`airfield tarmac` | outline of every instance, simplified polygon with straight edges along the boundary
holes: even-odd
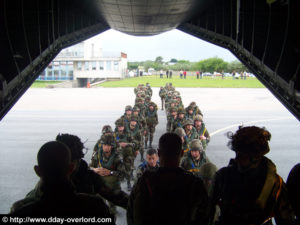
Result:
[[[0,123],[0,213],[8,213],[9,209],[13,202],[22,198],[33,188],[38,179],[32,168],[36,163],[36,155],[39,148],[46,142],[54,139],[58,133],[71,133],[79,136],[89,150],[85,157],[85,161],[90,161],[92,150],[100,135],[102,126],[108,124],[114,128],[114,123],[124,112],[125,106],[134,104],[135,96],[132,88],[111,88],[71,89],[65,88],[43,89],[36,89],[30,88],[22,97]],[[191,88],[176,88],[181,94],[184,105],[187,106],[191,101],[195,101],[203,113],[206,126],[212,137],[207,149],[207,157],[220,168],[226,166],[234,154],[227,146],[228,139],[224,134],[229,131],[235,131],[240,124],[264,126],[271,132],[272,136],[270,143],[271,151],[267,155],[277,166],[278,173],[286,180],[290,169],[300,160],[300,141],[299,137],[300,131],[299,121],[266,89],[231,89]],[[165,111],[161,111],[161,104],[158,94],[159,88],[153,88],[152,100],[158,104],[159,123],[156,129],[153,146],[157,147],[158,138],[165,132],[166,122]],[[125,211],[120,209],[118,216],[117,224],[126,224]],[[140,162],[140,156],[134,161],[137,166]],[[125,182],[121,185],[125,189]]]

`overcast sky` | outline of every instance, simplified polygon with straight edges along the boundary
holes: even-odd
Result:
[[[128,61],[137,61],[154,60],[158,56],[162,56],[164,61],[168,61],[173,58],[178,60],[182,59],[191,61],[193,62],[216,56],[228,62],[236,60],[236,57],[227,50],[197,38],[178,30],[174,30],[153,36],[141,37],[132,36],[111,29],[92,38],[90,40],[99,42],[104,52],[114,51],[127,53]]]

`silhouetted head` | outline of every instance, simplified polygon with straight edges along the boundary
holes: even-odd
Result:
[[[84,157],[83,149],[85,148],[79,137],[74,135],[68,134],[58,134],[56,137],[56,141],[57,141],[61,142],[69,147],[71,154],[71,160],[78,160]]]
[[[71,163],[71,156],[69,148],[64,144],[60,142],[54,141],[50,141],[52,142],[48,142],[41,147],[37,155],[37,160],[38,164],[34,168],[38,176],[42,178],[45,181],[49,181],[53,182],[54,181],[68,178],[73,170],[73,166]]]
[[[174,164],[178,162],[179,164],[179,161],[183,154],[182,147],[182,141],[180,137],[177,134],[173,133],[166,133],[162,135],[159,140],[159,145],[158,154],[163,167],[165,162],[168,163],[174,163]]]
[[[240,171],[246,171],[250,168],[256,167],[264,155],[269,152],[270,148],[268,142],[270,141],[271,135],[265,128],[261,128],[254,126],[247,127],[240,127],[235,134],[231,133],[227,133],[228,138],[231,139],[228,143],[228,145],[232,150],[236,152],[235,160],[237,164]]]

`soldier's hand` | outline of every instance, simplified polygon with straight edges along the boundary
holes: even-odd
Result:
[[[99,170],[98,174],[101,176],[106,176],[110,175],[110,170],[103,168],[97,168],[99,169],[98,172]]]
[[[140,151],[135,151],[135,156],[137,156],[139,152]]]
[[[200,135],[200,140],[206,140],[206,138],[203,134],[201,137]]]

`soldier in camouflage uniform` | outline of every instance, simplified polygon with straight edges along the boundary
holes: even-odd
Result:
[[[206,162],[208,163],[203,164],[200,168],[198,173],[200,178],[202,179],[208,193],[209,197],[211,197],[212,191],[212,185],[214,177],[217,171],[217,169],[216,165],[211,162]]]
[[[167,117],[167,122],[166,131],[168,132],[172,132],[173,130],[173,124],[177,116],[177,108],[174,107],[170,108],[169,113],[169,115]]]
[[[117,193],[121,191],[120,181],[126,176],[126,170],[124,165],[118,154],[117,150],[113,147],[114,145],[115,139],[113,135],[109,135],[102,139],[101,147],[98,151],[94,153],[91,159],[90,167],[94,170],[94,172],[100,175],[103,180],[106,184],[108,186],[112,189]],[[116,209],[115,205],[111,202],[109,202],[111,212],[115,215],[116,213]]]
[[[149,83],[147,83],[146,86],[146,95],[150,95],[148,96],[152,97],[153,92]]]
[[[166,95],[166,90],[161,86],[160,88],[159,95],[161,99],[162,110],[164,110],[165,101]]]
[[[151,101],[151,97],[148,95],[146,95],[144,105],[145,103],[146,111],[148,107],[148,106]]]
[[[147,123],[145,118],[140,112],[140,110],[138,106],[134,106],[133,109],[133,115],[137,117],[138,119],[138,124],[141,134],[141,139],[142,137],[141,143],[144,143],[144,140],[147,133]],[[144,147],[142,144],[139,149],[140,154],[142,163],[144,160]]]
[[[191,102],[189,106],[191,106],[193,109],[193,114],[195,115],[200,114],[203,118],[203,115],[201,111],[198,106],[197,106],[195,102]]]
[[[175,133],[181,138],[182,142],[182,150],[184,153],[183,155],[189,151],[186,138],[186,134],[184,129],[180,127],[179,127],[175,129],[174,133]],[[185,157],[182,157],[182,161],[183,159]]]
[[[139,115],[145,117],[146,108],[145,105],[144,98],[137,98],[135,102],[135,104],[140,110]]]
[[[184,121],[185,111],[183,108],[178,108],[177,113],[177,118],[174,120],[173,125],[173,132],[177,127],[181,127],[182,129]]]
[[[220,205],[220,216],[217,224],[230,224],[235,225],[240,224],[249,225],[272,224],[272,217],[275,217],[276,224],[294,224],[295,216],[293,212],[288,198],[286,186],[282,178],[276,172],[276,167],[271,160],[264,156],[270,150],[268,142],[270,141],[271,135],[266,129],[253,126],[248,127],[240,127],[235,134],[228,132],[229,141],[228,146],[234,151],[236,155],[235,159],[232,159],[229,165],[217,171],[213,184],[212,197],[212,210],[216,205]],[[212,220],[214,216],[214,210],[211,211]]]
[[[182,102],[181,96],[177,96],[176,98],[177,104],[176,102],[176,107],[181,108],[179,107],[184,108],[184,106]]]
[[[127,130],[131,119],[132,111],[132,107],[129,105],[128,104],[125,108],[125,112],[124,115],[123,115],[119,118],[123,120],[125,124],[125,127]],[[116,122],[115,123],[116,125]]]
[[[196,115],[194,111],[194,108],[192,106],[188,106],[186,112],[185,117],[186,119],[190,119],[194,120],[194,119]]]
[[[177,134],[171,133],[167,133],[162,135],[159,141],[159,153],[160,167],[155,171],[145,171],[141,177],[138,180],[131,193],[127,210],[127,225],[143,225],[166,224],[170,224],[174,225],[181,224],[196,224],[203,225],[208,223],[208,197],[203,183],[201,179],[196,177],[191,173],[186,171],[179,167],[179,163],[182,151],[181,140]]]
[[[125,130],[125,126],[124,121],[120,120],[117,124],[117,130],[114,135],[117,143],[117,149],[118,153],[122,156],[122,158],[126,171],[126,175],[127,187],[130,192],[131,189],[131,184],[130,182],[133,171],[133,166],[135,158],[134,145],[135,144],[131,142],[131,138]]]
[[[134,116],[132,116],[131,119],[128,129],[126,130],[131,139],[131,143],[132,141],[134,144],[134,155],[137,156],[137,155],[140,150],[142,143],[142,139],[141,132],[138,125],[138,117]],[[131,166],[134,167],[134,165]]]
[[[165,103],[166,109],[169,103],[172,99],[172,91],[168,91],[167,94],[165,101]]]
[[[200,140],[201,140],[204,149],[205,151],[207,147],[210,140],[210,136],[209,133],[206,128],[201,115],[196,115],[194,121],[194,126],[198,135]]]
[[[186,170],[193,173],[195,176],[200,177],[200,170],[201,166],[210,161],[207,158],[202,145],[199,139],[195,139],[191,141],[188,153],[187,154],[184,158],[181,164],[181,167]]]
[[[153,137],[155,130],[155,128],[158,123],[157,106],[154,102],[150,102],[147,109],[146,114],[147,129],[147,133],[145,139],[145,148],[147,148],[147,145],[149,139],[149,147],[152,148]]]
[[[112,135],[114,133],[111,126],[109,125],[104,125],[102,129],[102,131],[100,139],[99,139],[94,147],[93,151],[97,151],[98,145],[101,145],[101,138],[102,140],[104,136],[108,135]]]
[[[151,148],[147,150],[146,159],[143,163],[138,166],[136,176],[137,179],[142,176],[142,174],[146,171],[155,171],[159,168],[158,155],[156,150]]]
[[[192,125],[194,124],[192,119],[186,119],[184,122],[183,126],[185,131],[188,145],[192,142],[192,140],[196,139],[200,139],[199,138],[198,134],[194,126]]]

